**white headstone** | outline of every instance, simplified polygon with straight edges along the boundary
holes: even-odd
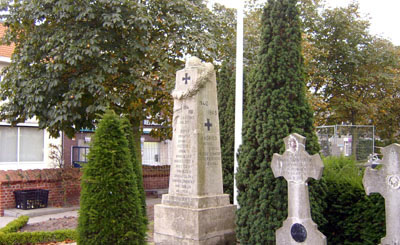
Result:
[[[317,229],[317,225],[312,221],[311,216],[307,182],[310,177],[317,180],[321,178],[323,169],[322,160],[318,154],[311,156],[305,151],[305,137],[298,134],[292,134],[284,139],[286,149],[283,155],[274,154],[271,165],[272,170],[275,177],[279,177],[283,176],[288,182],[288,218],[284,221],[283,226],[276,231],[276,244],[282,244],[289,245],[294,244],[321,245],[326,244],[326,237]]]
[[[185,69],[178,71],[176,75],[176,85],[172,95],[174,99],[173,124],[173,159],[170,176],[169,193],[162,196],[162,204],[155,207],[155,226],[154,239],[157,244],[235,244],[235,229],[234,216],[236,208],[229,203],[229,195],[223,193],[222,171],[217,96],[215,72],[212,64],[208,63],[204,64],[197,57],[191,57],[187,63]]]
[[[381,162],[382,166],[380,169],[372,169],[371,167],[367,167],[363,179],[363,183],[367,196],[371,193],[380,193],[385,199],[386,229],[386,237],[382,238],[381,243],[383,245],[400,245],[400,144],[392,144],[382,149],[383,157]]]

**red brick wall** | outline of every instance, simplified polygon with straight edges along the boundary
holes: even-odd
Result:
[[[169,181],[170,167],[169,165],[157,166],[151,166],[143,165],[143,180],[144,188],[145,190],[156,189],[168,189],[169,185]]]
[[[14,50],[15,46],[16,45],[12,44],[9,46],[5,45],[1,45],[0,48],[0,56],[11,58],[11,56]],[[6,31],[6,27],[1,23],[0,24],[0,37],[2,37],[4,36]]]
[[[48,202],[48,206],[56,206],[77,205],[79,204],[80,190],[80,178],[81,174],[79,169],[45,169],[41,170],[26,170],[24,171],[20,170],[0,171],[0,216],[4,216],[4,209],[15,208],[15,199],[13,191],[19,190],[42,189],[49,190]]]
[[[60,169],[24,170],[26,171],[18,170],[0,171],[0,216],[4,216],[4,210],[6,209],[15,208],[15,199],[13,191],[18,190],[43,189],[49,190],[48,206],[64,206],[79,205],[80,191],[80,178],[82,173],[80,169],[70,168]],[[159,189],[168,189],[169,181],[170,166],[166,165],[167,166],[143,166],[143,175],[144,189],[146,190]]]

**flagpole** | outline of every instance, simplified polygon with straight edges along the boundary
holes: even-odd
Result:
[[[237,201],[238,193],[236,179],[236,175],[238,166],[238,162],[237,155],[239,147],[242,143],[242,133],[243,111],[243,17],[244,1],[239,0],[237,11],[237,32],[236,55],[236,67],[235,102],[235,129],[234,152],[234,203],[239,209],[238,199]]]

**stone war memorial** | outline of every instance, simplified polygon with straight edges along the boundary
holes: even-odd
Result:
[[[308,188],[307,182],[310,177],[317,180],[321,178],[323,170],[323,164],[319,154],[311,156],[305,151],[305,137],[298,134],[292,134],[284,139],[286,149],[283,155],[274,153],[271,166],[275,178],[283,176],[288,183],[288,218],[283,222],[283,226],[276,231],[276,244],[281,245],[299,244],[316,245],[323,245],[327,244],[326,237],[317,229],[317,225],[312,221],[310,207]]]
[[[184,244],[236,244],[235,229],[235,215],[236,207],[229,202],[229,195],[223,193],[222,170],[217,99],[216,78],[213,65],[209,63],[202,63],[197,57],[193,57],[188,60],[184,69],[177,72],[175,90],[171,93],[174,99],[173,124],[173,158],[170,176],[169,193],[162,196],[162,203],[155,206],[154,235],[155,244],[175,245]]]
[[[400,171],[400,144],[392,144],[382,149],[383,157],[381,163],[382,167],[379,169],[374,169],[368,166],[363,177],[363,183],[367,196],[371,193],[378,193],[384,197],[385,201],[386,232],[386,237],[381,239],[381,245],[400,245]]]

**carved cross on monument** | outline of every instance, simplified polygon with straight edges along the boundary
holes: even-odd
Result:
[[[287,245],[294,244],[300,244],[315,245],[326,244],[326,238],[322,233],[317,230],[317,225],[312,221],[311,216],[307,182],[310,177],[317,180],[321,178],[323,169],[322,160],[318,154],[311,156],[305,151],[305,137],[298,134],[292,134],[284,139],[286,149],[283,155],[274,154],[271,165],[272,170],[275,177],[279,177],[283,176],[288,182],[288,218],[284,221],[283,226],[276,231],[276,244],[283,244]]]
[[[207,122],[204,124],[205,128],[206,126],[209,132],[211,130],[209,129],[213,126],[212,125],[210,121],[210,119],[207,119]]]
[[[187,82],[191,79],[189,75],[188,77],[188,73],[185,73],[185,77],[182,78],[182,81],[186,82],[184,83],[187,84]]]
[[[386,229],[386,237],[381,239],[381,245],[400,245],[400,144],[392,144],[382,149],[383,157],[381,162],[382,166],[380,169],[373,169],[369,167],[366,168],[363,179],[363,183],[367,196],[371,193],[380,193],[385,199]]]

